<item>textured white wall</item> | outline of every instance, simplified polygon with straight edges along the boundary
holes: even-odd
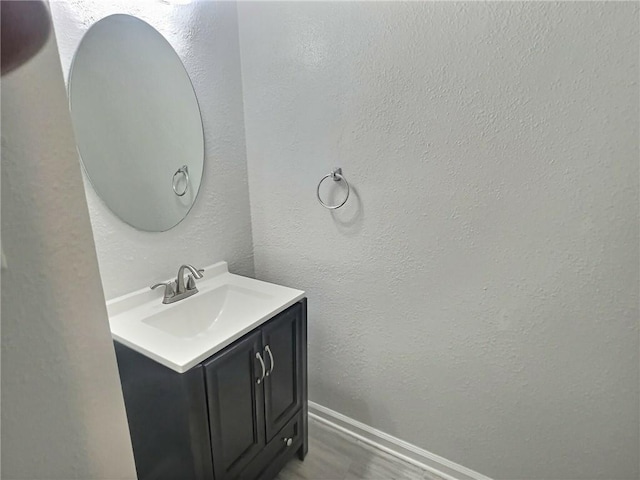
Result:
[[[637,479],[639,442],[638,343],[639,241],[638,222],[638,3],[487,3],[239,3],[240,39],[256,277],[303,288],[309,293],[310,399],[490,476],[508,479]],[[347,206],[333,214],[315,202],[316,183],[336,164],[355,188]]]
[[[113,13],[131,14],[149,23],[168,39],[181,58],[191,78],[201,110],[205,135],[205,167],[198,198],[188,216],[178,225],[167,232],[153,233],[138,231],[118,219],[101,201],[89,183],[85,180],[87,196],[105,295],[109,299],[175,275],[179,266],[186,262],[201,267],[225,259],[234,273],[253,275],[253,265],[243,117],[236,7],[234,3],[205,1],[176,6],[170,2],[130,2],[126,0],[74,0],[55,3],[51,5],[65,79],[75,51],[85,31],[98,20]]]
[[[119,480],[136,478],[135,469],[122,395],[99,275],[91,228],[57,48],[52,35],[45,49],[21,68],[2,78],[2,238],[10,269],[2,271],[2,478],[33,480]]]

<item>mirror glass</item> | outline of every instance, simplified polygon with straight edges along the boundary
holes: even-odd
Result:
[[[180,58],[165,38],[147,23],[133,16],[117,14],[102,19],[88,29],[75,54],[69,77],[69,95],[72,120],[79,153],[90,183],[103,201],[120,219],[139,229],[149,231],[165,231],[176,225],[187,215],[197,196],[203,171],[204,157],[203,130],[199,108],[193,87]]]

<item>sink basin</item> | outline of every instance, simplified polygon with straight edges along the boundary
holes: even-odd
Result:
[[[229,273],[226,261],[205,268],[204,278],[197,282],[199,292],[192,296],[169,305],[162,304],[162,293],[146,288],[107,302],[111,332],[114,339],[176,371],[182,373],[223,348],[304,297],[303,291],[269,283]]]
[[[142,321],[175,337],[184,338],[191,338],[201,335],[205,335],[215,325],[218,320],[223,321],[249,315],[255,310],[260,308],[261,304],[271,299],[271,296],[258,291],[231,285],[224,285],[211,290],[197,294],[182,303],[178,313],[175,309],[165,309],[146,318]]]

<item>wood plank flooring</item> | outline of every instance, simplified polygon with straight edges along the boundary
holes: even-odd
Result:
[[[309,452],[303,463],[296,458],[290,461],[279,474],[276,480],[444,480],[438,476],[397,458],[313,419],[309,417]]]

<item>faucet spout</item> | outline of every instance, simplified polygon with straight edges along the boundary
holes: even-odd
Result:
[[[186,268],[190,271],[194,278],[199,279],[203,278],[202,271],[197,269],[190,265],[186,264],[180,266],[177,277],[176,281],[177,289],[176,294],[183,294],[186,290],[184,279],[184,272]]]

